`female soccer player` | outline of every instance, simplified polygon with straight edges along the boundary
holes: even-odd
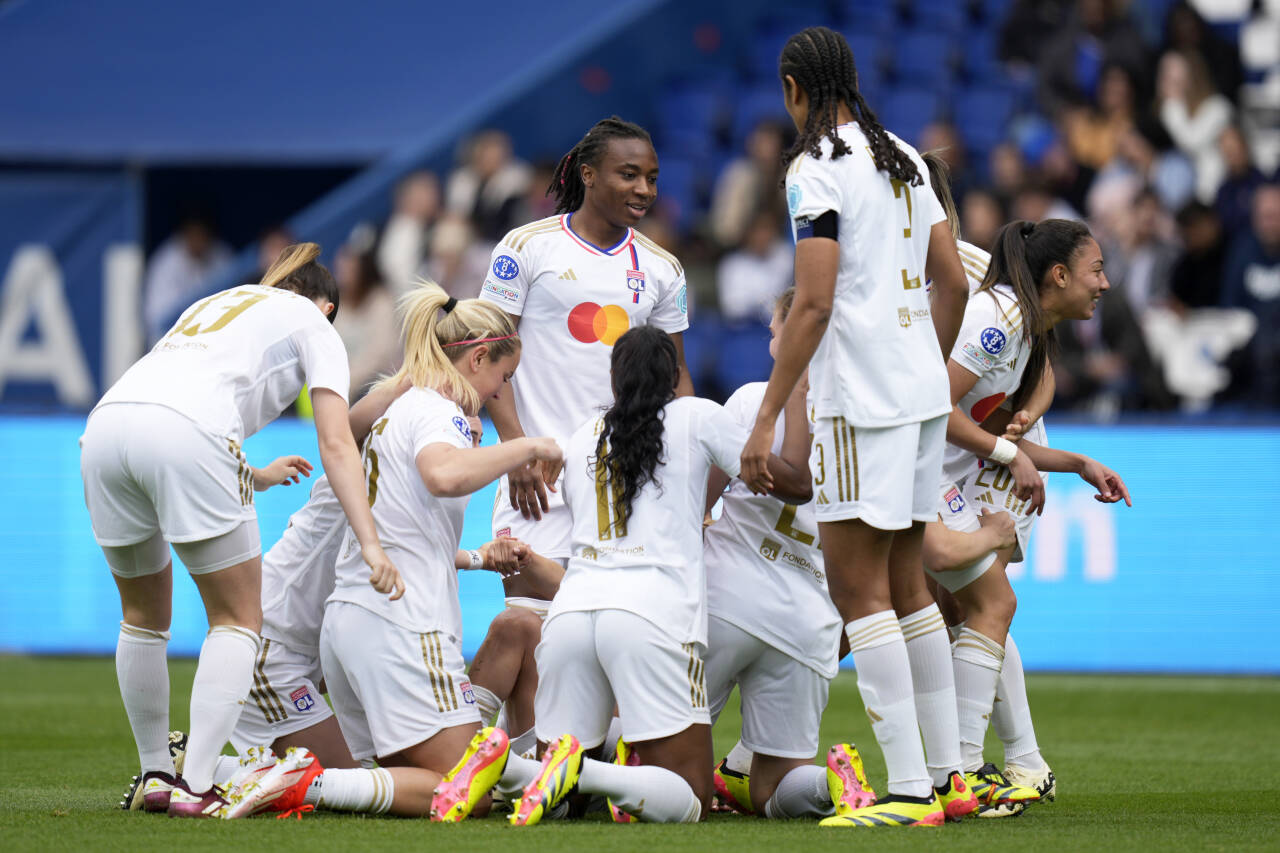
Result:
[[[818,26],[789,38],[779,59],[785,106],[800,134],[787,156],[786,192],[796,240],[796,300],[780,336],[777,358],[742,460],[742,479],[757,492],[771,484],[764,465],[782,406],[808,365],[815,437],[810,461],[830,593],[841,617],[859,675],[859,688],[888,766],[888,793],[875,805],[827,819],[827,825],[940,825],[945,814],[975,807],[970,792],[953,787],[959,754],[949,645],[944,621],[928,593],[920,557],[924,523],[936,517],[936,491],[949,408],[943,353],[951,351],[968,293],[956,248],[936,198],[923,183],[924,166],[915,150],[885,131],[859,92],[854,58],[842,35]],[[926,276],[934,282],[932,305],[923,285]]]
[[[1107,503],[1130,500],[1121,477],[1089,457],[992,435],[979,425],[1007,400],[1012,410],[1021,410],[1042,381],[1053,343],[1053,329],[1061,320],[1090,318],[1099,299],[1109,289],[1100,250],[1084,223],[1054,219],[1039,222],[1015,221],[998,232],[987,274],[966,308],[964,324],[948,362],[953,410],[949,419],[939,515],[948,528],[976,530],[976,506],[1006,506],[1017,516],[1042,508],[1045,488],[1040,471],[1074,471],[1098,490],[1097,499]],[[1017,602],[1004,570],[1012,551],[987,554],[962,571],[930,573],[963,607],[966,619],[953,649],[963,764],[968,781],[981,801],[992,803],[1004,798],[998,790],[1010,784],[993,766],[982,763],[982,745],[1005,656],[1007,634]]]
[[[826,767],[811,765],[819,744],[819,727],[831,680],[837,672],[841,621],[827,590],[824,562],[812,503],[796,506],[766,495],[757,495],[718,468],[712,471],[707,497],[709,506],[723,494],[721,518],[705,530],[703,541],[707,575],[708,625],[706,680],[713,724],[737,683],[741,696],[743,724],[741,748],[750,751],[748,803],[737,800],[744,792],[721,791],[758,814],[780,818],[825,817],[835,813],[834,790],[847,811],[875,802],[861,772],[861,760],[852,744],[838,744],[829,751]],[[725,404],[725,412],[745,431],[751,428],[766,386],[761,382],[740,387]],[[772,453],[802,459],[809,453],[809,424],[798,418],[784,424],[783,433],[775,438]],[[793,303],[794,288],[779,297],[770,326],[770,355],[776,355],[778,335]],[[717,789],[734,775],[717,767]],[[744,589],[769,590],[767,595],[742,595]],[[797,396],[803,395],[804,381],[797,385]]]
[[[614,406],[576,430],[566,450],[565,497],[573,516],[573,555],[550,611],[537,652],[540,681],[535,699],[538,739],[550,743],[539,776],[525,790],[510,820],[517,825],[536,824],[575,784],[582,792],[606,795],[619,818],[661,822],[699,821],[711,796],[712,757],[703,658],[707,640],[705,582],[701,554],[701,524],[709,472],[713,464],[733,475],[745,432],[711,401],[675,396],[679,381],[678,353],[668,334],[646,325],[626,332],[610,354]],[[766,462],[775,479],[776,496],[805,501],[811,492],[803,454],[792,441],[788,460],[771,455]],[[616,765],[583,758],[583,751],[603,745],[616,703],[625,742]],[[795,394],[788,406],[788,422],[803,420],[803,398]],[[629,758],[644,766],[626,766]]]
[[[498,398],[486,404],[502,442],[527,434],[552,436],[563,443],[577,427],[612,402],[609,377],[609,351],[627,329],[651,324],[671,336],[681,369],[679,395],[694,392],[684,366],[682,333],[688,326],[684,272],[676,258],[634,229],[657,198],[659,164],[647,131],[615,116],[598,122],[559,162],[547,193],[556,199],[556,215],[511,231],[496,248],[479,298],[506,310],[519,329],[524,349],[523,368]],[[563,561],[569,557],[571,521],[559,491],[547,489],[535,468],[525,468],[508,475],[493,509],[494,536],[509,534],[527,543],[539,554]],[[514,581],[506,585],[510,597],[538,598]]]
[[[334,589],[326,604],[319,645],[321,665],[344,738],[356,761],[377,757],[382,769],[325,770],[310,751],[294,748],[232,804],[227,816],[242,817],[268,807],[282,811],[304,805],[456,820],[466,816],[501,776],[517,791],[538,771],[536,762],[509,757],[505,732],[481,728],[474,695],[465,673],[460,646],[462,630],[457,590],[458,546],[466,504],[471,493],[517,466],[544,461],[550,479],[558,474],[563,454],[551,438],[523,438],[491,447],[473,448],[467,418],[508,382],[520,358],[520,341],[509,318],[494,306],[475,300],[457,301],[430,284],[405,297],[405,361],[402,372],[413,383],[372,426],[364,447],[370,505],[386,546],[412,581],[403,599],[394,603],[365,593],[359,584],[353,536],[348,532],[339,551]],[[475,775],[482,776],[485,790],[470,796]]]
[[[240,444],[283,411],[306,385],[310,388],[321,460],[359,543],[358,577],[379,597],[400,598],[404,584],[380,545],[348,419],[347,355],[331,324],[339,295],[331,274],[316,261],[320,247],[309,242],[287,248],[258,285],[241,286],[212,295],[189,308],[167,334],[109,390],[90,415],[81,443],[85,497],[95,536],[114,575],[121,597],[123,616],[116,659],[121,692],[140,755],[144,808],[177,816],[208,817],[226,804],[213,784],[214,763],[235,724],[250,686],[261,626],[261,557],[253,493],[309,473],[310,465],[300,457],[281,457],[262,470],[248,465]],[[165,653],[170,622],[172,577],[168,546],[172,543],[201,593],[210,625],[192,688],[190,730],[182,777],[176,777],[168,746],[168,683]]]
[[[1003,744],[1006,763],[1002,780],[1010,785],[1035,789],[1041,802],[1052,801],[1056,796],[1056,778],[1040,753],[1031,717],[1020,655],[1012,634],[1008,634],[990,724]],[[1047,359],[1041,380],[1017,413],[1012,412],[1006,399],[981,425],[989,432],[1016,441],[1021,440],[1048,447],[1043,415],[1052,403],[1055,385],[1052,366]],[[968,279],[971,295],[981,287],[990,266],[990,253],[962,240],[946,162],[930,151],[923,155],[933,188],[947,216]],[[924,550],[926,567],[935,571],[966,568],[991,551],[1004,551],[1006,546],[972,547],[981,544],[964,531],[952,530],[939,521],[926,527]],[[1003,484],[1005,489],[978,487],[974,481],[962,496],[983,513],[1021,505],[1008,486],[1012,480],[1005,468],[989,471],[991,485]],[[1017,515],[1011,562],[1020,562],[1027,552],[1030,534],[1039,514],[1025,511]],[[934,589],[953,632],[959,633],[964,611],[944,589]],[[1016,802],[994,803],[980,807],[979,817],[1004,817],[1019,814],[1023,806]],[[1049,474],[1041,473],[1041,478],[1047,487]],[[982,527],[983,533],[995,529],[989,525]]]

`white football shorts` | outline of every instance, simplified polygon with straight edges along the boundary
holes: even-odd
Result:
[[[810,760],[818,753],[820,721],[828,700],[829,680],[814,670],[733,624],[711,614],[709,618],[706,679],[712,721],[717,720],[736,684],[739,688],[742,712],[742,743],[754,753],[788,758]]]
[[[814,502],[817,521],[824,522],[860,519],[870,526],[883,530],[902,530],[910,527],[913,522],[927,522],[936,518],[936,488],[941,476],[947,419],[945,415],[925,421],[890,427],[856,427],[842,417],[819,417],[813,424],[813,440],[809,461],[814,487]]]
[[[446,728],[473,723],[480,726],[480,714],[466,671],[459,640],[439,632],[419,633],[395,624],[353,603],[329,602],[326,607],[320,639],[320,659],[330,697],[344,737],[354,759],[383,758],[427,740]]]
[[[255,664],[252,686],[230,740],[237,752],[243,756],[251,746],[269,746],[277,739],[310,728],[333,716],[318,687],[323,675],[318,658],[288,648],[283,642],[263,637],[261,650]]]
[[[546,623],[536,652],[539,680],[535,701],[535,728],[540,741],[552,742],[567,733],[575,735],[586,749],[601,745],[605,739],[616,702],[624,740],[636,743],[675,735],[695,724],[710,724],[702,652],[699,644],[678,642],[643,617],[625,610],[609,610],[561,612]]]

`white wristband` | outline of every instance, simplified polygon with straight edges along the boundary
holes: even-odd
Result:
[[[995,441],[995,446],[988,458],[992,461],[998,464],[1007,466],[1012,462],[1018,452],[1016,445],[1012,442],[1002,437],[998,437]]]
[[[479,550],[469,550],[465,553],[469,554],[470,564],[467,568],[470,570],[479,570],[483,568],[484,558]]]

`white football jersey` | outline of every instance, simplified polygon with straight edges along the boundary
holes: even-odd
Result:
[[[242,441],[279,416],[296,399],[305,383],[312,389],[329,388],[347,401],[350,381],[347,353],[334,327],[310,299],[279,288],[246,285],[219,292],[190,306],[165,336],[109,389],[98,405],[122,402],[156,403],[174,409],[216,435]]]
[[[319,637],[325,602],[335,586],[335,565],[347,526],[345,514],[325,475],[321,476],[314,485],[308,502],[292,515],[282,536],[262,558],[262,579],[263,637],[281,642],[296,651],[318,656]]]
[[[518,417],[526,435],[554,437],[562,447],[576,428],[613,402],[609,370],[611,346],[630,327],[648,324],[674,334],[688,328],[686,285],[683,270],[675,257],[632,228],[617,245],[607,249],[592,245],[572,231],[572,213],[543,219],[512,231],[495,247],[480,297],[520,317],[521,363],[512,380]],[[521,515],[504,500],[495,505],[493,529],[510,527]],[[542,553],[554,556],[568,544],[529,540]],[[564,503],[558,491],[547,494],[553,508]],[[498,493],[507,494],[505,479]]]
[[[473,445],[465,414],[455,403],[431,389],[411,388],[395,401],[372,427],[363,447],[370,504],[384,551],[398,570],[407,588],[403,598],[393,602],[369,584],[370,569],[362,558],[358,541],[348,525],[336,567],[336,587],[328,600],[352,602],[408,630],[421,633],[440,631],[460,641],[462,628],[455,563],[468,497],[444,498],[433,496],[423,482],[415,460],[428,445],[443,443],[469,451]]]
[[[722,499],[722,515],[704,533],[704,559],[706,564],[709,613],[732,624],[794,658],[827,678],[835,677],[838,667],[838,650],[843,622],[829,596],[813,504],[791,505],[768,495],[756,495],[739,479],[734,478]],[[724,410],[745,430],[752,428],[768,383],[761,382],[744,385],[727,400]],[[784,432],[784,415],[778,416],[772,453],[780,453]]]
[[[990,264],[991,254],[975,245],[962,240],[956,240],[957,248],[968,283],[971,296],[980,287],[985,277]]]
[[[947,374],[932,321],[928,295],[924,285],[930,228],[946,218],[927,180],[927,170],[914,148],[890,136],[912,158],[925,181],[914,187],[878,171],[860,127],[853,123],[841,126],[837,131],[852,151],[836,160],[830,159],[831,141],[823,139],[819,159],[804,153],[789,164],[785,188],[794,232],[828,211],[837,213],[840,254],[832,316],[810,364],[810,401],[817,417],[844,417],[853,426],[882,427],[927,420],[950,411]]]
[[[958,403],[961,411],[980,424],[1019,388],[1031,346],[1024,335],[1021,311],[1010,287],[1004,284],[998,284],[987,291],[972,294],[967,303],[964,320],[950,358],[978,377],[977,381]],[[958,482],[976,463],[976,455],[949,442],[944,459],[943,480]]]
[[[706,584],[702,550],[702,524],[708,474],[714,464],[734,477],[738,474],[739,456],[748,434],[721,406],[703,398],[683,397],[666,404],[663,414],[663,453],[655,475],[659,483],[648,482],[633,500],[631,517],[620,531],[613,487],[601,467],[594,464],[596,445],[604,421],[600,415],[581,426],[569,440],[565,455],[564,493],[573,517],[572,552],[565,575],[550,608],[548,619],[569,611],[619,609],[632,612],[657,625],[677,641],[707,644]]]

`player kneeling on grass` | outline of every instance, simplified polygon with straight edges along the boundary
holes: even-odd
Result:
[[[826,768],[811,763],[818,750],[820,720],[827,701],[830,679],[836,675],[842,623],[828,592],[813,506],[793,506],[767,494],[758,495],[717,468],[712,470],[707,503],[712,504],[723,492],[721,517],[704,532],[709,621],[706,678],[712,720],[717,719],[737,683],[742,698],[743,736],[733,753],[715,769],[714,782],[719,798],[740,810],[777,818],[824,817],[875,803],[855,746],[839,743],[828,752]],[[797,458],[810,453],[810,432],[803,405],[807,383],[802,381],[779,422],[772,453]],[[725,404],[725,412],[745,431],[752,427],[767,384],[759,381],[738,389]],[[776,354],[777,336],[794,300],[794,287],[780,296],[770,326],[770,355]],[[769,590],[768,595],[742,595],[744,589]]]
[[[510,819],[516,825],[535,825],[560,803],[571,789],[606,796],[616,821],[693,822],[701,818],[711,797],[712,755],[703,659],[707,638],[705,587],[700,539],[708,476],[713,465],[735,475],[746,431],[709,400],[674,396],[680,376],[676,349],[669,336],[654,327],[633,328],[616,341],[611,357],[612,408],[577,428],[566,451],[564,496],[573,516],[572,555],[536,651],[540,679],[535,699],[538,739],[550,742],[539,776],[525,790]],[[776,482],[775,496],[806,501],[811,491],[804,450],[787,459],[771,456],[768,463]],[[616,704],[623,734],[614,764],[584,757],[585,750],[603,746]],[[803,398],[795,398],[795,417],[803,417]]]
[[[477,300],[457,301],[432,284],[407,295],[405,372],[413,384],[372,427],[364,448],[370,504],[387,549],[405,563],[409,590],[401,601],[392,603],[370,596],[355,571],[350,533],[339,551],[335,589],[327,602],[320,638],[320,659],[342,732],[355,760],[377,758],[383,768],[325,771],[311,752],[295,748],[234,799],[226,816],[243,817],[267,807],[314,806],[459,820],[476,808],[487,809],[486,792],[498,783],[519,791],[538,771],[537,763],[508,755],[507,736],[501,730],[483,729],[460,654],[461,618],[457,594],[457,548],[469,495],[515,467],[541,462],[551,483],[561,468],[562,452],[552,439],[526,438],[475,449],[466,418],[507,383],[519,360],[519,340],[507,315]]]

